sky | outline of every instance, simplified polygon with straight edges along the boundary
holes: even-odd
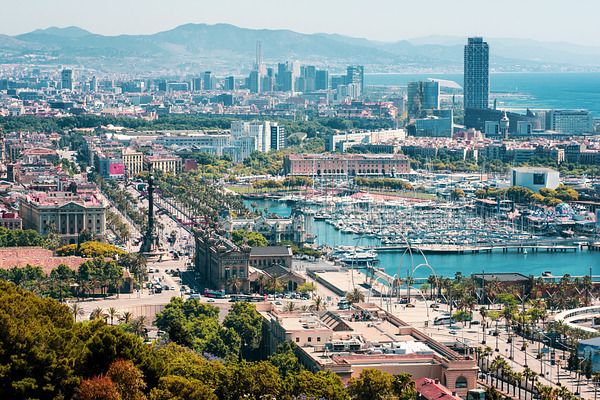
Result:
[[[149,34],[171,29],[185,23],[227,23],[246,28],[259,29],[287,29],[303,33],[333,33],[389,42],[432,35],[475,36],[502,38],[522,38],[546,41],[559,41],[600,46],[600,26],[597,22],[600,6],[598,0],[458,0],[295,0],[105,0],[98,2],[86,0],[0,0],[0,9],[3,15],[0,33],[14,35],[29,32],[39,28],[77,26],[99,34],[107,35],[130,34]]]

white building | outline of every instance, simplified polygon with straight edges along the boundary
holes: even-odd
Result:
[[[516,167],[511,169],[510,176],[511,182],[511,186],[519,186],[527,188],[537,192],[542,188],[556,189],[559,185],[559,172],[553,169],[537,167]]]

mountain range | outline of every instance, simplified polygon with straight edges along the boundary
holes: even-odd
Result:
[[[35,59],[37,63],[72,65],[80,65],[108,73],[160,73],[214,71],[218,74],[245,73],[251,66],[255,56],[256,41],[261,41],[264,61],[271,65],[288,60],[295,60],[341,72],[346,65],[363,64],[366,72],[462,72],[463,50],[467,38],[451,36],[431,36],[391,42],[380,42],[334,34],[304,34],[286,30],[248,29],[226,24],[185,24],[173,29],[148,35],[128,35],[108,36],[96,34],[78,27],[40,29],[16,36],[0,35],[0,63],[19,63]],[[499,71],[596,71],[600,62],[600,48],[561,42],[543,42],[526,39],[485,38],[490,45],[491,69]]]

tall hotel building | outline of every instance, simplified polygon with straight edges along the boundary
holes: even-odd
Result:
[[[487,43],[483,41],[482,37],[473,37],[468,39],[468,43],[465,47],[464,52],[464,108],[487,109],[489,96],[489,47]]]

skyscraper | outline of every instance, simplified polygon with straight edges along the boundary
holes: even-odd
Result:
[[[261,91],[261,77],[259,71],[255,70],[250,73],[249,82],[249,86],[250,92],[255,93],[260,93]]]
[[[316,71],[315,84],[315,90],[328,90],[329,88],[329,74],[328,70],[318,70]]]
[[[346,85],[355,84],[359,84],[360,88],[360,92],[359,95],[364,92],[364,66],[347,66]]]
[[[61,73],[62,89],[74,90],[73,89],[73,71],[70,69],[63,69]]]
[[[464,104],[465,110],[469,108],[484,109],[488,109],[489,89],[489,47],[487,43],[483,41],[482,37],[473,37],[468,39],[468,43],[464,49]]]
[[[417,82],[409,82],[407,86],[407,109],[409,117],[420,117],[423,110],[439,109],[439,83],[434,81],[421,81]]]

